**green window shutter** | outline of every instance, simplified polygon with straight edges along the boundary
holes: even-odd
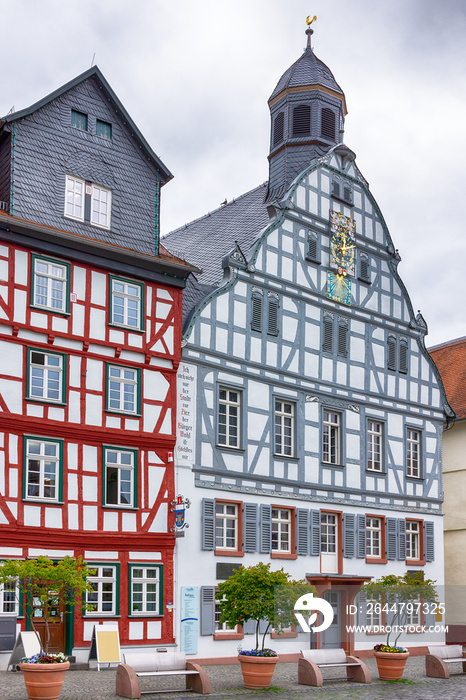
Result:
[[[345,357],[347,356],[347,341],[348,327],[347,323],[340,321],[338,325],[338,355]]]
[[[408,369],[408,344],[406,340],[402,339],[399,344],[399,371],[402,373],[407,373]]]
[[[394,371],[396,370],[396,339],[393,335],[388,337],[387,346],[388,357],[387,364],[387,368]]]
[[[258,294],[253,294],[252,299],[252,311],[251,326],[252,330],[261,331],[262,329],[262,297]]]
[[[278,335],[278,312],[279,304],[277,299],[273,298],[269,298],[268,303],[268,334],[276,336]]]
[[[323,349],[325,352],[332,353],[333,351],[333,320],[331,316],[325,315],[323,321]]]

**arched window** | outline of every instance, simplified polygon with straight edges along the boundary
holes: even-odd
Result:
[[[305,136],[310,135],[311,114],[311,110],[309,105],[299,105],[293,109],[293,136]]]
[[[329,140],[335,141],[335,113],[331,109],[327,108],[323,108],[321,115],[321,136]]]
[[[273,138],[273,145],[275,146],[283,140],[284,136],[284,113],[280,112],[274,119]]]

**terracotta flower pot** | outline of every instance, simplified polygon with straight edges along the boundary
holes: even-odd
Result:
[[[60,663],[51,663],[47,664],[31,663],[19,663],[19,667],[23,673],[29,700],[55,700],[59,697],[63,684],[66,672],[70,666],[70,661]]]
[[[248,656],[240,654],[238,658],[240,662],[244,681],[244,687],[252,689],[261,689],[268,688],[271,682],[278,657],[260,657]]]
[[[409,656],[409,652],[403,652],[399,653],[374,651],[377,663],[379,675],[379,678],[383,680],[398,680],[402,678],[406,663]]]

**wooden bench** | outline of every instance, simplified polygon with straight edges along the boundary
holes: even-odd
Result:
[[[326,649],[310,650],[301,650],[302,657],[298,662],[298,682],[302,684],[321,687],[323,684],[323,676],[320,669],[325,668],[346,667],[347,676],[347,680],[363,683],[371,683],[371,678],[369,670],[363,662],[355,657],[347,655],[343,649]]]
[[[133,699],[140,698],[142,694],[148,694],[160,692],[178,692],[183,689],[178,688],[174,689],[166,688],[141,692],[139,678],[150,676],[156,677],[173,676],[186,676],[186,689],[197,693],[210,694],[211,690],[209,680],[205,671],[201,666],[186,660],[185,654],[181,652],[139,652],[135,651],[123,653],[124,663],[117,666],[116,683],[116,694],[120,696]]]
[[[443,646],[428,646],[428,653],[425,660],[426,666],[426,675],[429,677],[441,678],[446,679],[450,678],[450,672],[447,664],[454,663],[463,663],[463,673],[466,673],[466,652],[463,651],[462,645],[445,645]]]

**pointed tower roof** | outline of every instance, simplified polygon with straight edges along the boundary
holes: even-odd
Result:
[[[269,105],[276,101],[285,92],[295,92],[314,89],[319,89],[341,99],[343,103],[345,116],[347,112],[345,97],[343,91],[336,81],[331,71],[314,53],[310,40],[313,30],[309,28],[305,31],[308,37],[307,47],[301,57],[285,71],[276,86],[269,100]]]

